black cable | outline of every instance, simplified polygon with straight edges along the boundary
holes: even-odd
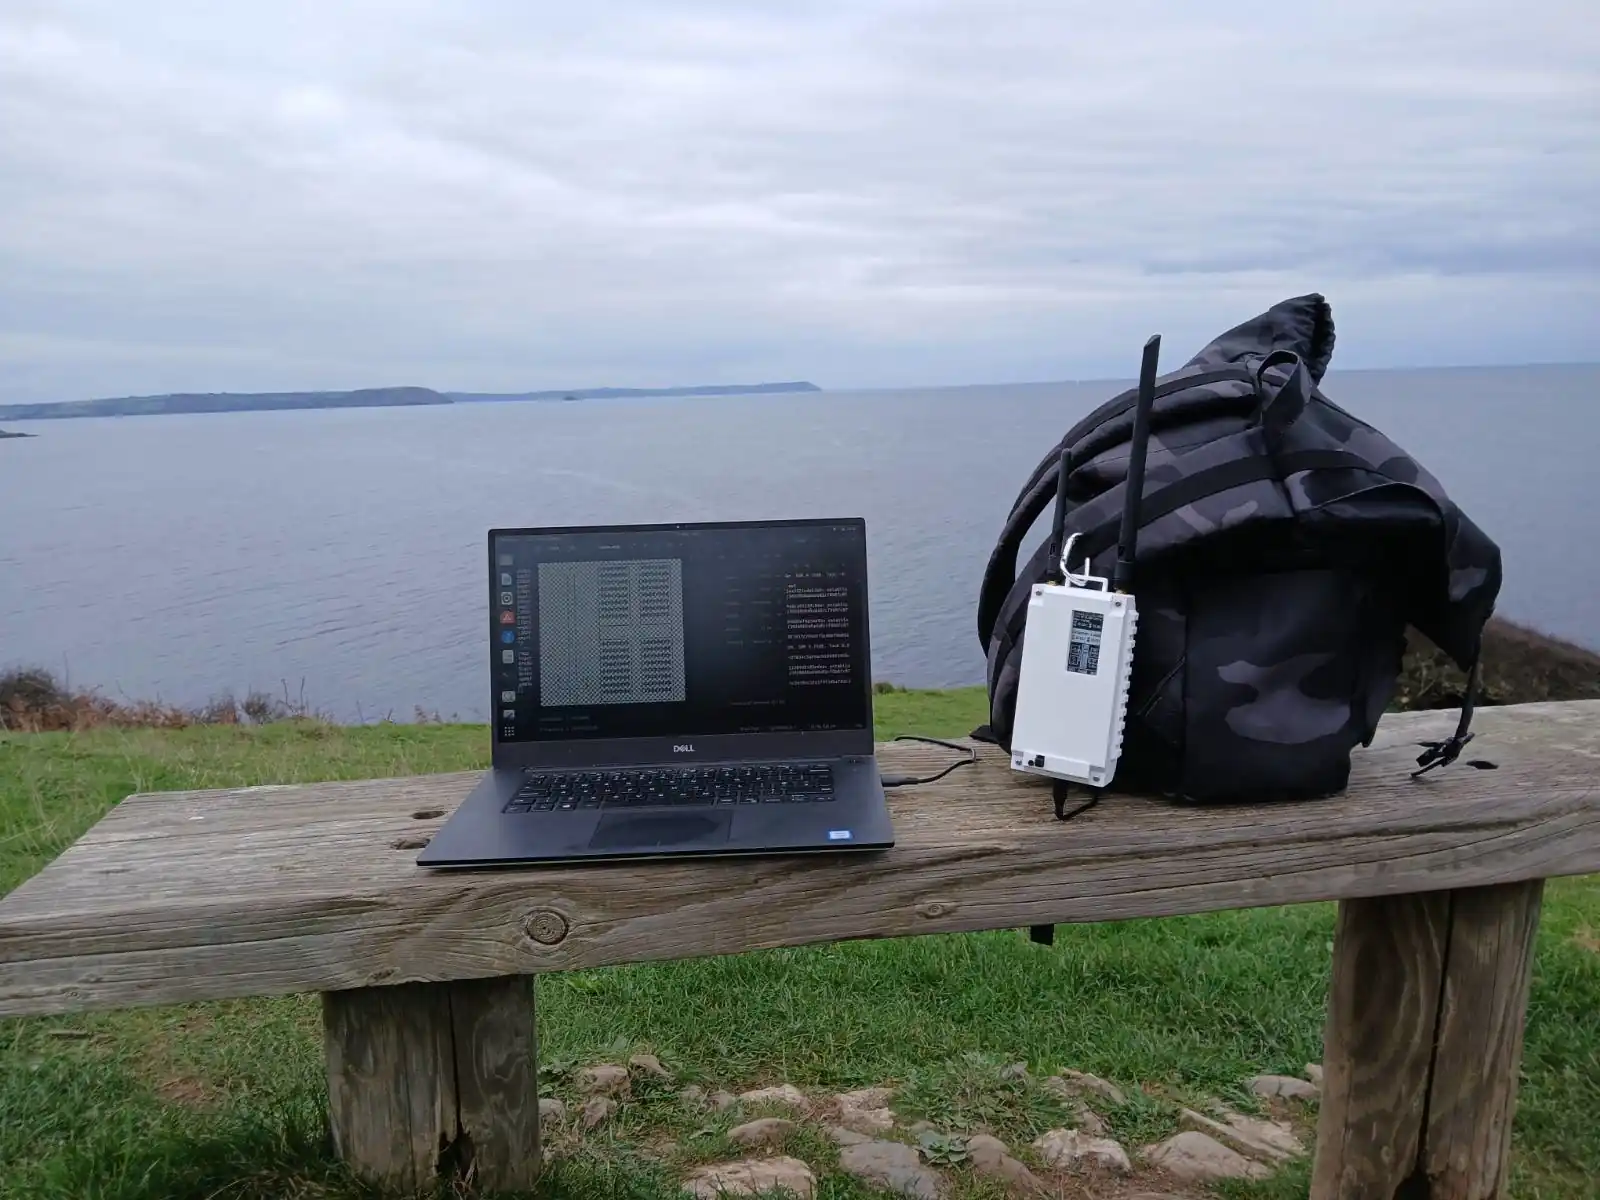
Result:
[[[976,748],[941,739],[916,735],[899,735],[892,741],[914,741],[940,746],[965,753],[968,756],[947,766],[936,774],[924,777],[901,775],[881,775],[882,786],[886,788],[926,784],[934,782],[943,778],[960,767],[977,761],[978,755]]]
[[[1098,802],[1103,789],[1088,789],[1090,793],[1089,799],[1070,811],[1066,807],[1072,786],[1067,780],[1053,780],[1052,792],[1056,819],[1066,821],[1094,807]]]

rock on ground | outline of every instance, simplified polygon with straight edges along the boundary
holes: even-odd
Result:
[[[729,1140],[738,1145],[746,1147],[770,1145],[782,1140],[796,1128],[796,1124],[792,1121],[781,1118],[761,1118],[741,1124],[730,1130],[727,1136]]]
[[[576,1083],[580,1091],[590,1094],[613,1095],[627,1092],[629,1085],[629,1073],[625,1067],[612,1064],[600,1064],[585,1068],[577,1074]]]
[[[1132,1165],[1124,1148],[1117,1142],[1108,1138],[1090,1136],[1076,1130],[1059,1129],[1047,1132],[1034,1141],[1033,1146],[1045,1162],[1055,1167],[1074,1167],[1085,1164],[1123,1173],[1131,1173]]]
[[[888,1191],[917,1200],[941,1200],[945,1193],[944,1180],[939,1174],[924,1165],[915,1149],[902,1143],[878,1140],[843,1147],[839,1156],[839,1165],[843,1171],[864,1182]]]
[[[725,1111],[738,1103],[738,1098],[725,1090],[719,1089],[711,1094],[708,1101],[716,1111]]]
[[[1323,1085],[1323,1069],[1320,1064],[1308,1063],[1304,1068],[1304,1072],[1308,1080],[1320,1091]]]
[[[1180,1115],[1186,1124],[1244,1153],[1267,1161],[1282,1162],[1306,1154],[1305,1147],[1287,1125],[1226,1112],[1223,1121],[1214,1120],[1190,1109],[1184,1109]]]
[[[1261,1180],[1272,1174],[1266,1166],[1248,1159],[1205,1134],[1195,1131],[1186,1131],[1145,1150],[1145,1157],[1154,1165],[1187,1182],[1206,1182],[1233,1179]]]
[[[656,1056],[649,1054],[638,1054],[629,1059],[629,1067],[643,1074],[652,1076],[662,1080],[670,1080],[672,1077]]]
[[[747,1104],[779,1104],[797,1108],[804,1108],[808,1104],[804,1094],[791,1084],[785,1084],[779,1086],[757,1089],[740,1094],[738,1100]]]
[[[879,1087],[863,1089],[841,1094],[835,1098],[839,1111],[838,1124],[861,1133],[874,1134],[890,1131],[894,1125],[894,1115],[887,1105],[892,1093],[891,1089]]]
[[[798,1159],[781,1156],[764,1159],[752,1159],[703,1167],[695,1171],[684,1181],[683,1190],[699,1200],[719,1200],[727,1196],[757,1195],[781,1189],[805,1200],[809,1200],[815,1194],[816,1180],[809,1166]]]
[[[1074,1113],[1074,1119],[1082,1131],[1090,1135],[1099,1137],[1108,1135],[1110,1131],[1105,1121],[1095,1112],[1086,1105],[1080,1103],[1075,1106]]]
[[[1119,1106],[1126,1104],[1126,1096],[1116,1085],[1096,1076],[1064,1068],[1058,1075],[1045,1080],[1044,1087],[1049,1091],[1065,1097],[1077,1096],[1087,1092],[1097,1095]]]
[[[539,1112],[541,1124],[560,1122],[566,1118],[566,1106],[560,1099],[548,1097],[539,1099]]]
[[[616,1102],[608,1096],[595,1095],[590,1097],[585,1103],[582,1109],[582,1123],[585,1130],[591,1130],[598,1127],[616,1111]]]
[[[1001,1079],[1007,1081],[1016,1081],[1026,1083],[1030,1081],[1031,1077],[1025,1062],[1016,1062],[1002,1068],[999,1074]]]
[[[864,1144],[873,1140],[868,1136],[840,1126],[829,1126],[826,1131],[828,1136],[839,1146],[848,1146]]]
[[[842,1106],[865,1108],[885,1107],[894,1094],[893,1089],[886,1087],[871,1087],[839,1094],[835,1099]]]
[[[1011,1156],[1005,1143],[989,1135],[977,1135],[967,1139],[965,1144],[973,1170],[977,1173],[1001,1181],[1014,1195],[1033,1195],[1045,1193],[1045,1186],[1025,1164]]]
[[[1273,1075],[1261,1075],[1250,1079],[1247,1086],[1252,1093],[1261,1098],[1314,1099],[1319,1095],[1317,1087],[1309,1081],[1287,1076]]]

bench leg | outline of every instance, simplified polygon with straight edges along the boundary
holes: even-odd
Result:
[[[1544,882],[1534,882],[1342,902],[1339,911],[1325,1035],[1324,1084],[1311,1197],[1317,1200],[1494,1200],[1505,1186],[1533,951]]]
[[[402,984],[323,993],[323,1007],[332,1135],[335,1151],[363,1179],[405,1192],[431,1188],[439,1174],[458,1177],[482,1187],[507,1190],[532,1187],[540,1165],[534,1001],[532,977],[509,977],[436,984]]]

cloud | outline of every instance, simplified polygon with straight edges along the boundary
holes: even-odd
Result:
[[[1361,1],[1306,6],[1021,0],[753,4],[612,0],[575,5],[512,3],[10,3],[0,15],[0,402],[153,391],[422,384],[471,390],[808,376],[837,387],[1117,374],[1150,328],[1184,347],[1286,295],[1321,289],[1334,301],[1343,366],[1591,357],[1600,311],[1600,31],[1588,0],[1507,5]]]

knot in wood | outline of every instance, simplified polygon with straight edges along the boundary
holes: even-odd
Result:
[[[939,900],[924,901],[917,905],[915,910],[918,915],[924,918],[935,919],[950,915],[955,909],[955,905],[950,902]]]
[[[569,928],[567,920],[558,912],[548,909],[540,909],[530,914],[523,925],[529,939],[544,945],[554,945],[566,938]]]

